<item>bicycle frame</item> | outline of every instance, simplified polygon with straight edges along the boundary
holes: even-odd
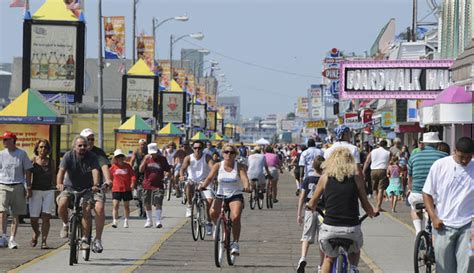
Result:
[[[80,250],[79,245],[83,236],[82,229],[83,210],[82,212],[83,196],[92,190],[86,189],[79,192],[74,191],[74,196],[72,202],[73,202],[73,206],[71,210],[71,214],[69,218],[69,232],[70,230],[69,239],[70,248],[69,265],[73,266],[74,263],[78,263],[78,255]],[[90,220],[89,233],[87,237],[90,243],[92,231],[92,216]],[[88,261],[90,254],[90,248],[87,250],[83,250],[85,251],[84,260]]]
[[[432,223],[429,214],[427,218],[427,223],[424,229],[418,233],[415,240],[414,249],[414,273],[423,272],[431,272],[436,266],[434,251],[434,248],[432,240]],[[425,212],[424,204],[416,204],[416,209],[421,212]],[[420,271],[420,267],[426,267],[425,270]],[[422,246],[424,240],[424,250]]]

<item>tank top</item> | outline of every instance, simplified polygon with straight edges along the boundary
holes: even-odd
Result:
[[[206,161],[206,155],[203,154],[199,160],[195,158],[194,154],[190,154],[190,164],[187,169],[188,179],[189,179],[196,182],[201,182],[206,178],[209,173],[209,167],[207,162]]]
[[[325,187],[323,195],[324,197],[326,213],[323,223],[332,226],[355,226],[359,225],[359,206],[356,182],[353,176],[349,177],[345,177],[343,182],[339,182],[333,177],[329,177]]]
[[[53,176],[52,163],[51,159],[48,159],[48,165],[46,166],[42,166],[38,164],[35,162],[33,162],[33,167],[31,171],[32,173],[32,190],[36,190],[45,191],[51,190],[55,188],[53,184],[52,178]]]
[[[167,148],[166,153],[166,158],[168,162],[169,165],[172,166],[174,165],[174,156],[175,156],[177,151],[175,150],[172,152],[170,152]]]
[[[224,167],[224,162],[219,162],[220,165],[218,173],[218,185],[217,194],[221,195],[225,195],[226,197],[230,197],[233,192],[233,195],[242,194],[242,187],[240,181],[240,177],[238,173],[238,167],[237,162],[234,162],[234,166],[231,172],[227,172]]]
[[[374,149],[371,153],[371,164],[370,166],[371,170],[384,169],[386,170],[388,167],[388,165],[390,157],[390,151],[383,149],[385,148],[379,147],[381,148]]]

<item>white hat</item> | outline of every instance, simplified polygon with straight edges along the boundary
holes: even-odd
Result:
[[[94,135],[94,133],[92,129],[88,128],[84,129],[83,129],[80,134],[80,136],[86,137],[86,138],[91,135]]]
[[[156,143],[150,143],[150,145],[149,143],[147,147],[148,149],[148,154],[154,154],[158,153],[158,147]]]
[[[428,132],[423,134],[423,140],[420,142],[425,143],[438,143],[442,142],[439,138],[439,133],[437,132]]]
[[[146,139],[141,139],[137,142],[140,144],[141,143],[146,143],[147,142]]]
[[[121,149],[116,149],[114,152],[114,157],[121,156],[119,155],[126,156],[122,151]]]

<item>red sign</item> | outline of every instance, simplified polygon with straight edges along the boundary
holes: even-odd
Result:
[[[368,123],[372,122],[372,120],[373,110],[369,109],[364,109],[362,115],[362,122],[364,123]]]
[[[327,68],[322,72],[322,76],[323,76],[331,80],[338,80],[339,78],[339,68]]]
[[[348,125],[358,123],[359,121],[358,117],[358,113],[354,112],[352,113],[345,113],[344,116],[344,124]]]

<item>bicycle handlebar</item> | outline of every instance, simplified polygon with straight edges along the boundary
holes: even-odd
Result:
[[[324,218],[325,217],[325,213],[323,212],[321,208],[317,207],[316,208],[315,210]],[[361,218],[360,216],[359,220],[360,225],[368,216],[367,212],[366,214],[364,214]],[[375,217],[379,216],[380,214],[380,212],[376,212],[374,216]],[[308,209],[312,209],[307,206],[306,207]]]

